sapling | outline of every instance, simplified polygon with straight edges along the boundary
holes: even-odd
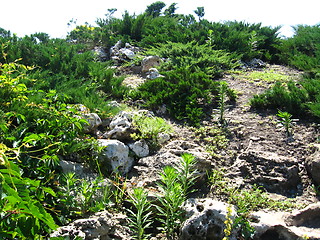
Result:
[[[293,137],[292,136],[292,127],[293,121],[292,116],[291,114],[287,112],[283,112],[279,110],[278,111],[277,116],[280,118],[279,123],[284,127],[286,134],[287,138]]]

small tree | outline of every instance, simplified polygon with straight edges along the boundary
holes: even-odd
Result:
[[[194,12],[198,17],[200,22],[201,18],[203,18],[205,14],[204,7],[197,7],[196,11],[195,9]]]
[[[164,11],[165,16],[172,17],[175,15],[175,11],[177,10],[177,6],[176,8],[177,3],[172,3],[165,11],[165,13]]]
[[[153,18],[161,16],[160,15],[162,10],[166,5],[165,3],[161,1],[158,1],[151,4],[152,5],[147,6],[147,10],[146,8],[145,12],[147,15],[148,16],[152,16]]]

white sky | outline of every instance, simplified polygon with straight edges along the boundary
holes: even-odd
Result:
[[[87,1],[79,0],[0,0],[0,27],[15,33],[20,37],[38,32],[43,32],[47,33],[52,37],[65,37],[67,33],[73,29],[67,27],[67,23],[72,19],[77,19],[77,26],[85,22],[94,25],[97,18],[103,18],[109,8],[117,8],[116,17],[121,17],[125,10],[128,10],[130,14],[136,13],[137,14],[144,12],[146,7],[157,0],[89,0]],[[225,21],[230,20],[245,21],[251,23],[261,23],[267,26],[275,26],[282,25],[282,34],[289,36],[291,32],[291,26],[301,24],[314,25],[320,23],[320,0],[266,0],[262,1],[254,0],[161,0],[169,6],[172,3],[176,2],[178,8],[177,13],[192,14],[197,7],[204,7],[205,11],[205,19],[212,21]]]

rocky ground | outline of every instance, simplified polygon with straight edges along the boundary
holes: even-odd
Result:
[[[297,120],[292,128],[293,136],[288,138],[278,121],[275,111],[253,111],[249,105],[249,100],[255,94],[261,93],[272,85],[275,81],[252,77],[251,72],[270,72],[285,76],[286,81],[290,79],[297,81],[302,73],[284,66],[268,65],[264,68],[258,69],[246,69],[246,71],[231,72],[225,75],[224,79],[232,89],[236,90],[238,97],[236,103],[228,106],[225,111],[226,126],[218,129],[217,115],[210,113],[200,128],[187,127],[176,123],[172,123],[175,130],[169,141],[163,144],[160,150],[153,154],[142,157],[135,161],[132,168],[128,174],[127,183],[128,188],[135,186],[142,186],[150,192],[150,196],[157,192],[156,182],[159,178],[159,174],[166,165],[178,165],[182,153],[192,153],[198,161],[197,166],[201,176],[198,183],[198,188],[186,205],[186,210],[190,217],[182,228],[182,239],[218,239],[223,233],[223,226],[227,211],[226,199],[216,196],[206,181],[207,171],[213,169],[223,172],[230,185],[240,189],[248,189],[254,185],[262,186],[271,199],[284,200],[289,199],[305,210],[298,210],[286,212],[272,212],[268,210],[255,213],[255,220],[253,224],[259,234],[254,237],[258,239],[303,239],[320,239],[320,227],[319,223],[320,209],[319,200],[313,187],[311,170],[307,163],[317,150],[316,146],[319,134],[319,126],[306,120]],[[88,239],[130,239],[124,216],[120,217],[116,213],[114,221],[105,220],[113,217],[105,213],[91,217],[93,224],[86,222],[81,227],[94,225],[109,226],[102,235],[95,232],[96,236]],[[125,83],[131,86],[136,86],[145,80],[142,76],[132,74],[126,78]],[[198,235],[189,229],[192,229],[197,228],[202,235]],[[211,226],[215,226],[218,233],[212,233]],[[152,239],[164,239],[161,234]],[[80,222],[75,222],[70,225],[75,226]],[[229,239],[235,239],[236,233]],[[78,227],[79,232],[85,232]],[[104,214],[108,217],[100,217]],[[216,222],[221,222],[217,226]],[[191,228],[189,224],[194,224]],[[211,218],[207,217],[212,214]]]

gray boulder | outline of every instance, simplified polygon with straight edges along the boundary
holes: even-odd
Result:
[[[196,168],[198,177],[197,181],[199,182],[204,181],[207,175],[207,170],[213,167],[210,158],[210,154],[205,151],[202,147],[195,143],[190,141],[179,140],[175,140],[168,143],[164,146],[154,155],[149,156],[141,158],[137,162],[130,173],[130,180],[136,184],[136,185],[150,187],[155,187],[157,182],[160,178],[159,175],[165,166],[171,166],[176,167],[180,166],[181,155],[185,153],[189,153],[195,156],[196,164],[195,168]]]
[[[261,239],[268,239],[299,240],[301,239],[318,240],[320,239],[320,203],[315,203],[317,204],[312,204],[305,208],[301,210],[297,210],[292,213],[282,212],[265,212],[261,211],[253,213],[250,218],[252,220],[251,225],[255,228],[255,232],[254,239],[260,240]]]
[[[161,77],[163,77],[163,75],[160,75],[158,70],[155,68],[150,68],[148,72],[148,75],[145,77],[148,79],[155,79]]]
[[[99,61],[106,61],[108,58],[109,57],[107,51],[106,53],[105,48],[97,46],[95,47],[94,47],[93,51],[95,58]]]
[[[140,158],[145,157],[149,155],[149,148],[146,141],[144,140],[140,140],[133,143],[128,144],[129,148],[134,152],[136,156]]]
[[[104,138],[109,138],[121,140],[127,140],[132,138],[130,136],[132,132],[132,114],[124,111],[122,112],[121,112],[113,118],[109,126],[111,130],[110,130],[103,134]]]
[[[73,222],[67,226],[63,226],[59,228],[49,236],[52,238],[55,237],[61,237],[64,239],[74,239],[78,237],[82,239],[91,240],[100,240],[123,239],[130,239],[129,231],[124,227],[126,220],[126,216],[121,214],[110,213],[107,211],[96,213],[96,214],[86,219],[79,219]]]
[[[319,186],[320,184],[320,144],[317,144],[313,147],[315,147],[315,152],[310,156],[306,159],[306,166],[307,170],[313,181],[315,185]]]
[[[234,164],[230,169],[229,174],[225,175],[231,179],[241,179],[246,184],[256,184],[265,188],[269,192],[292,196],[297,194],[299,184],[301,184],[301,180],[299,174],[298,161],[294,158],[285,156],[281,156],[273,152],[261,151],[256,151],[252,150],[252,151],[245,152],[238,157]]]
[[[86,113],[88,114],[83,114],[82,116],[86,121],[87,119],[88,125],[85,125],[84,128],[85,132],[92,132],[94,133],[98,127],[102,124],[102,120],[101,119],[98,115],[99,114],[93,113]]]
[[[142,67],[142,72],[147,72],[152,68],[159,66],[162,62],[161,58],[157,56],[148,56],[144,58],[141,63]]]
[[[99,157],[102,168],[108,170],[117,171],[121,173],[122,174],[127,174],[130,170],[132,167],[134,160],[130,155],[129,157],[129,147],[125,145],[125,144],[117,140],[98,139],[99,144],[105,148]]]
[[[181,229],[181,233],[180,240],[193,240],[222,239],[225,235],[224,230],[226,227],[225,221],[228,219],[233,222],[236,216],[236,211],[234,206],[215,200],[207,198],[203,199],[194,199],[192,198],[187,200],[183,208],[186,212],[187,219],[184,223]],[[230,240],[236,239],[237,230],[234,228],[229,237]]]

